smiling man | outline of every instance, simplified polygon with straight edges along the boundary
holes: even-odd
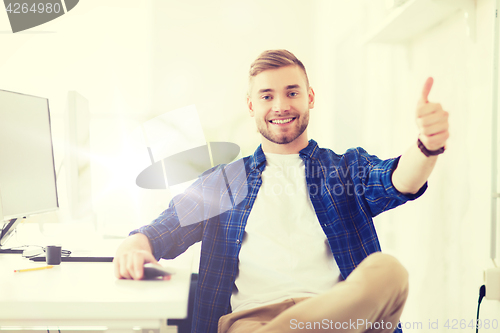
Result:
[[[247,106],[262,137],[262,143],[251,156],[244,157],[244,183],[237,175],[243,173],[233,163],[218,166],[203,175],[181,195],[152,223],[132,232],[130,237],[120,246],[115,257],[115,271],[118,278],[140,279],[143,275],[143,264],[163,258],[174,258],[195,242],[202,241],[199,277],[193,317],[193,332],[218,332],[222,333],[320,331],[341,330],[347,332],[402,332],[398,325],[408,292],[408,273],[394,257],[381,253],[372,217],[422,195],[427,186],[426,182],[448,137],[448,114],[438,103],[429,103],[427,98],[433,83],[431,77],[427,80],[417,105],[416,122],[420,133],[418,139],[403,155],[393,159],[381,160],[360,148],[350,149],[341,155],[321,147],[313,140],[308,140],[307,131],[310,110],[314,107],[314,90],[310,87],[304,66],[293,54],[285,50],[264,51],[251,66]],[[228,196],[237,197],[242,192],[245,196],[226,210]],[[189,217],[194,223],[184,224],[180,222],[180,215]],[[222,191],[219,184],[233,184]],[[224,212],[213,217],[213,210]]]
[[[262,136],[263,149],[265,152],[286,154],[292,152],[297,153],[301,149],[307,146],[307,127],[309,119],[309,109],[314,108],[314,92],[308,85],[304,70],[297,66],[287,66],[276,69],[270,69],[261,72],[257,75],[252,75],[247,103],[250,111],[250,115],[255,118],[257,127]],[[254,68],[254,73],[258,70]]]

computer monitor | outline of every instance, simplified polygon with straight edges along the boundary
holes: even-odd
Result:
[[[57,192],[51,131],[50,113],[48,99],[9,91],[0,90],[0,222],[2,229],[0,236],[0,247],[4,245],[19,219],[34,214],[57,210],[59,206]]]

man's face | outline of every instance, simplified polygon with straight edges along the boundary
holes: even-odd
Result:
[[[307,140],[306,130],[309,118],[309,109],[314,108],[314,93],[312,88],[308,88],[304,72],[297,66],[293,65],[276,69],[272,69],[261,72],[253,78],[247,102],[251,116],[255,118],[258,129],[265,139],[276,144],[287,144],[292,142],[298,138]]]

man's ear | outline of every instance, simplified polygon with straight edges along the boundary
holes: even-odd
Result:
[[[314,89],[313,91],[312,87],[309,87],[308,96],[309,105],[309,109],[313,109],[314,108],[315,96]]]
[[[251,99],[249,95],[247,95],[247,104],[249,111],[251,117],[254,117],[254,113],[253,106]]]

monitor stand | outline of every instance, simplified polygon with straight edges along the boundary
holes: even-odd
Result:
[[[14,218],[13,219],[5,221],[3,221],[3,225],[1,230],[0,233],[0,253],[21,253],[24,251],[22,250],[14,250],[8,249],[2,250],[2,248],[6,243],[11,236],[15,229],[22,219]]]

